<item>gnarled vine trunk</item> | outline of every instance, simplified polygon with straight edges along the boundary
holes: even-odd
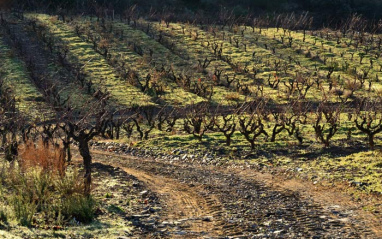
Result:
[[[84,140],[80,140],[79,142],[78,140],[80,155],[81,155],[83,159],[83,163],[85,172],[84,177],[84,187],[85,185],[84,191],[85,195],[89,196],[90,195],[91,187],[91,169],[92,157],[91,157],[89,148],[88,141]]]

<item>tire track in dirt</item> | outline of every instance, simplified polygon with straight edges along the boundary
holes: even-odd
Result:
[[[253,170],[245,170],[241,169],[239,170],[235,170],[241,177],[253,180],[262,181],[267,183],[282,190],[290,190],[299,194],[301,198],[311,199],[323,205],[323,207],[330,211],[335,212],[342,210],[344,212],[348,213],[352,221],[357,221],[357,225],[353,225],[355,229],[365,235],[369,235],[371,237],[382,238],[382,220],[372,213],[368,212],[362,208],[366,206],[360,201],[356,202],[352,197],[345,192],[353,189],[348,185],[337,183],[335,187],[331,188],[324,188],[322,186],[296,179],[286,179],[279,176],[270,175],[269,173],[254,172]],[[363,198],[364,202],[374,205],[371,198]],[[341,220],[341,215],[333,216],[337,219]]]
[[[217,236],[222,234],[221,227],[222,222],[219,218],[221,214],[221,203],[213,196],[208,196],[198,193],[205,190],[201,187],[193,187],[183,183],[180,183],[175,180],[159,175],[149,174],[144,171],[111,163],[109,166],[118,167],[127,173],[135,177],[146,185],[148,189],[156,193],[160,197],[165,209],[161,216],[165,217],[163,222],[174,223],[183,222],[178,226],[183,229],[184,229],[187,234],[178,236],[182,238],[187,237],[193,237],[197,235],[210,236]],[[173,237],[177,237],[175,234]]]
[[[344,214],[342,208],[326,208],[327,204],[321,204],[320,201],[316,202],[312,198],[308,198],[296,191],[281,187],[271,185],[260,178],[253,177],[246,173],[242,174],[237,170],[214,167],[203,167],[195,165],[172,164],[145,158],[140,158],[118,155],[102,152],[103,155],[107,155],[108,161],[128,170],[137,170],[149,176],[148,183],[160,181],[163,183],[152,186],[159,192],[166,193],[179,193],[167,187],[176,187],[180,184],[182,188],[187,187],[187,193],[182,196],[186,201],[179,200],[168,213],[175,213],[175,217],[179,218],[179,205],[188,204],[191,208],[194,203],[208,206],[208,214],[218,218],[213,227],[215,231],[207,236],[221,235],[227,238],[233,237],[246,238],[262,238],[266,237],[277,238],[380,238],[361,221],[354,221],[351,215]],[[200,201],[194,199],[193,203],[187,200],[191,197],[197,198],[195,194],[204,199]],[[197,224],[193,225],[194,234],[187,234],[196,236]],[[199,233],[197,238],[206,234]],[[198,210],[202,210],[206,206],[201,206]],[[217,201],[221,206],[215,207]],[[277,177],[273,180],[277,184]],[[209,228],[205,227],[198,232]],[[190,232],[191,228],[185,228]],[[166,187],[167,179],[169,183]]]

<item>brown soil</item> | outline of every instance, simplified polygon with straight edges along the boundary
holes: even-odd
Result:
[[[209,166],[191,165],[178,165],[160,162],[150,159],[146,159],[117,155],[100,151],[93,151],[99,161],[106,163],[104,156],[112,167],[120,167],[125,171],[145,183],[148,188],[157,193],[164,206],[163,219],[171,221],[186,221],[181,227],[186,233],[181,235],[168,233],[167,236],[183,238],[187,237],[198,238],[202,237],[240,236],[244,238],[269,235],[286,238],[311,236],[345,238],[382,238],[382,224],[380,215],[363,209],[366,205],[375,205],[377,198],[369,196],[361,197],[358,202],[352,198],[350,188],[345,185],[325,186],[297,179],[288,179],[284,177],[256,171],[252,169],[234,168],[229,169]],[[289,232],[287,228],[293,228],[294,232]],[[282,234],[266,234],[270,232]],[[277,223],[281,221],[287,225]]]
[[[287,179],[281,176],[277,176],[267,173],[256,172],[253,170],[239,170],[237,172],[240,176],[254,180],[259,180],[273,187],[280,188],[283,190],[290,190],[296,192],[303,198],[309,198],[325,207],[339,206],[343,210],[348,211],[352,211],[355,218],[356,218],[369,229],[372,230],[376,237],[382,238],[382,215],[378,215],[372,212],[364,210],[369,206],[376,205],[379,209],[372,210],[375,212],[380,212],[382,208],[382,204],[378,203],[382,198],[364,193],[356,192],[357,190],[345,184],[336,183],[330,186],[316,185],[312,184],[312,182],[294,178],[292,179]],[[355,199],[352,195],[357,193],[360,199]]]
[[[192,187],[184,183],[180,183],[175,180],[163,176],[150,174],[131,168],[121,167],[124,171],[138,179],[146,184],[150,190],[154,191],[165,203],[166,209],[165,214],[165,221],[186,221],[184,227],[193,232],[204,234],[209,234],[216,235],[221,234],[220,230],[221,228],[218,224],[218,220],[209,221],[209,217],[213,217],[216,207],[219,207],[219,201],[214,198],[210,198],[200,197],[197,192],[204,189],[201,187]]]

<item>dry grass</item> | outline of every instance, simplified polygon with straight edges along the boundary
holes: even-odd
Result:
[[[239,102],[240,100],[240,94],[239,94],[235,92],[230,92],[232,93],[229,93],[225,95],[225,99],[228,101],[234,101]]]
[[[44,172],[49,172],[55,175],[64,176],[66,169],[65,154],[64,150],[60,147],[56,145],[52,145],[49,143],[44,143],[41,141],[37,142],[39,143],[29,142],[26,144],[20,146],[19,151],[20,153],[18,162],[21,170],[24,171],[31,168],[40,168]]]
[[[58,145],[41,141],[36,142],[30,141],[20,146],[17,161],[12,163],[4,162],[3,171],[0,171],[0,180],[3,182],[0,185],[0,195],[3,199],[0,203],[0,221],[1,219],[1,211],[10,213],[4,214],[6,219],[10,218],[16,221],[22,226],[53,225],[69,225],[72,219],[83,223],[87,223],[93,221],[96,203],[92,198],[84,194],[84,184],[77,169],[66,164],[64,150]],[[2,205],[7,210],[1,210]]]

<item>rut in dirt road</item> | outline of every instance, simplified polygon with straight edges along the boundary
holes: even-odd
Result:
[[[199,193],[204,190],[200,187],[197,188],[184,183],[180,183],[172,179],[158,175],[149,175],[143,171],[125,167],[121,167],[121,169],[145,183],[147,187],[163,199],[162,204],[167,208],[162,215],[165,221],[176,225],[180,229],[172,228],[173,233],[178,233],[187,231],[193,235],[217,235],[222,233],[219,220],[220,216],[218,214],[221,210],[219,201],[211,197],[201,197]],[[215,218],[215,220],[210,219]]]
[[[148,187],[157,192],[163,189],[173,207],[167,210],[167,219],[178,220],[187,220],[187,216],[171,215],[173,211],[180,211],[186,203],[171,201],[171,197],[178,194],[177,188],[181,187],[186,192],[184,195],[194,201],[194,207],[199,207],[199,211],[204,208],[204,213],[201,218],[211,218],[210,224],[205,223],[201,230],[196,230],[197,224],[190,223],[188,227],[181,228],[184,237],[228,237],[261,238],[265,237],[278,238],[377,238],[372,232],[363,225],[353,223],[346,213],[338,211],[334,208],[324,208],[308,200],[303,199],[297,194],[291,191],[283,190],[277,190],[267,187],[263,183],[252,180],[247,180],[235,174],[190,166],[182,166],[141,159],[117,156],[97,155],[97,160],[120,167],[133,174],[140,180],[147,183]],[[170,237],[177,236],[169,232],[165,235]],[[151,183],[147,178],[151,178]]]

